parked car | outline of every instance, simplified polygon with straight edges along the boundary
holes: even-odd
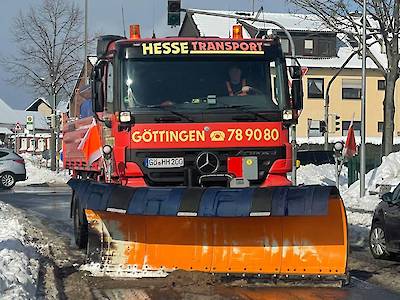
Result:
[[[333,151],[317,150],[299,150],[297,154],[297,158],[300,162],[301,165],[305,165],[312,164],[316,165],[331,164],[335,164],[334,153]]]
[[[25,163],[24,159],[13,151],[9,149],[5,148],[0,148],[0,188],[5,189],[11,189],[18,181],[22,181],[26,180],[26,172]]]
[[[372,255],[376,258],[381,259],[389,259],[400,253],[400,183],[394,190],[393,192],[388,192],[382,196],[382,200],[378,205],[375,210],[369,237],[369,244]]]

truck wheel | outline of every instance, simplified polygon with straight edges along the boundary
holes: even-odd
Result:
[[[83,219],[80,218],[79,213],[79,206],[75,201],[73,217],[74,223],[74,232],[75,242],[77,246],[81,249],[86,249],[87,245],[88,237],[88,225],[85,214],[83,214]]]

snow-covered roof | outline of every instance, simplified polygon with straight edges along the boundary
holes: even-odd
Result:
[[[89,56],[88,55],[88,59],[92,66],[94,66],[96,64],[97,60],[97,56],[93,55]]]
[[[202,37],[208,36],[210,37],[214,36],[227,38],[232,35],[232,25],[236,24],[236,20],[232,18],[218,17],[200,14],[194,13],[192,17]],[[249,34],[245,29],[242,34],[246,38],[250,38]],[[234,12],[218,11],[213,12],[224,13],[234,15]]]
[[[354,51],[352,47],[347,45],[341,45],[338,50],[337,56],[333,57],[300,57],[298,58],[300,65],[311,68],[328,68],[337,69],[341,67],[348,58]],[[357,53],[348,63],[346,67],[348,69],[362,69],[362,59]],[[367,69],[377,69],[377,67],[369,57],[367,60]],[[383,64],[386,60],[382,54],[378,53],[376,54],[379,58]],[[288,58],[288,65],[290,61]]]
[[[269,20],[273,21],[278,22],[284,26],[288,30],[294,32],[294,31],[311,32],[334,32],[326,26],[317,16],[309,14],[299,14],[277,13],[270,13],[264,12],[259,14],[258,19],[261,20]],[[275,25],[262,22],[245,21],[249,24],[259,29],[278,29],[279,27]]]
[[[324,22],[315,15],[307,14],[273,13],[265,12],[258,15],[259,20],[270,20],[278,22],[284,26],[289,32],[335,33],[324,24]],[[355,50],[346,39],[343,34],[337,33],[337,45],[338,51],[336,57],[298,57],[300,65],[311,68],[329,68],[336,69],[340,68],[347,59]],[[209,36],[228,37],[233,24],[237,23],[234,18],[210,16],[197,13],[193,13],[192,18],[201,36]],[[382,46],[377,42],[368,48],[385,68],[387,64],[386,54],[382,54]],[[278,27],[272,24],[268,24],[261,22],[244,21],[240,21],[258,30],[278,29]],[[362,59],[356,54],[349,62],[346,67],[348,69],[361,69],[362,65]],[[253,13],[247,12],[219,11],[208,10],[202,10],[202,11],[226,14],[238,17],[245,15],[251,17]],[[378,69],[376,65],[371,59],[367,59],[367,69]],[[245,37],[250,37],[248,32],[244,30]],[[292,63],[288,59],[288,64]]]
[[[28,111],[33,110],[33,111],[37,110],[37,107],[42,103],[46,104],[49,107],[51,107],[47,100],[43,98],[39,97],[41,98],[38,98],[31,103],[25,110]]]
[[[67,100],[61,100],[58,104],[56,109],[62,113],[67,113],[69,110],[69,101]]]
[[[9,129],[5,127],[0,127],[0,134],[3,134],[10,135],[14,133]]]
[[[34,117],[34,124],[36,129],[46,130],[49,129],[46,118],[42,114],[38,112],[12,109],[4,100],[0,99],[0,124],[7,125],[15,126],[16,123],[20,123],[22,125],[26,125],[26,117],[29,115]]]
[[[277,13],[271,13],[263,12],[258,15],[258,20],[272,20],[281,24],[290,31],[302,31],[325,32],[333,32],[328,28],[327,28],[319,18],[310,14],[299,14]],[[235,18],[219,17],[207,15],[199,13],[193,13],[192,17],[197,27],[200,32],[200,36],[209,36],[228,37],[232,27],[236,22]],[[237,17],[246,16],[253,17],[252,13],[246,12],[223,11],[215,10],[197,10],[200,11],[224,14],[235,16]],[[245,21],[250,25],[259,29],[279,29],[276,25],[260,22]],[[244,37],[250,37],[246,30],[244,32]]]

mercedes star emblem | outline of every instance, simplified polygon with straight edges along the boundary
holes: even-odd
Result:
[[[213,153],[207,152],[202,152],[197,158],[196,163],[198,170],[204,174],[210,174],[214,173],[218,170],[219,166],[219,160],[217,156]]]

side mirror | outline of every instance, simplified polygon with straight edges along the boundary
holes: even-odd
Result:
[[[389,192],[382,195],[382,200],[388,203],[392,203],[393,201],[393,193],[391,192]]]
[[[100,60],[95,66],[92,73],[92,106],[93,110],[95,113],[104,111],[104,104],[105,100],[104,93],[104,85],[103,81],[104,73],[104,68],[107,63],[108,62],[104,60]]]
[[[294,110],[299,110],[303,109],[303,93],[302,78],[302,74],[301,67],[299,66],[291,66],[289,69],[292,80],[291,92],[291,96],[292,100],[291,107]]]

